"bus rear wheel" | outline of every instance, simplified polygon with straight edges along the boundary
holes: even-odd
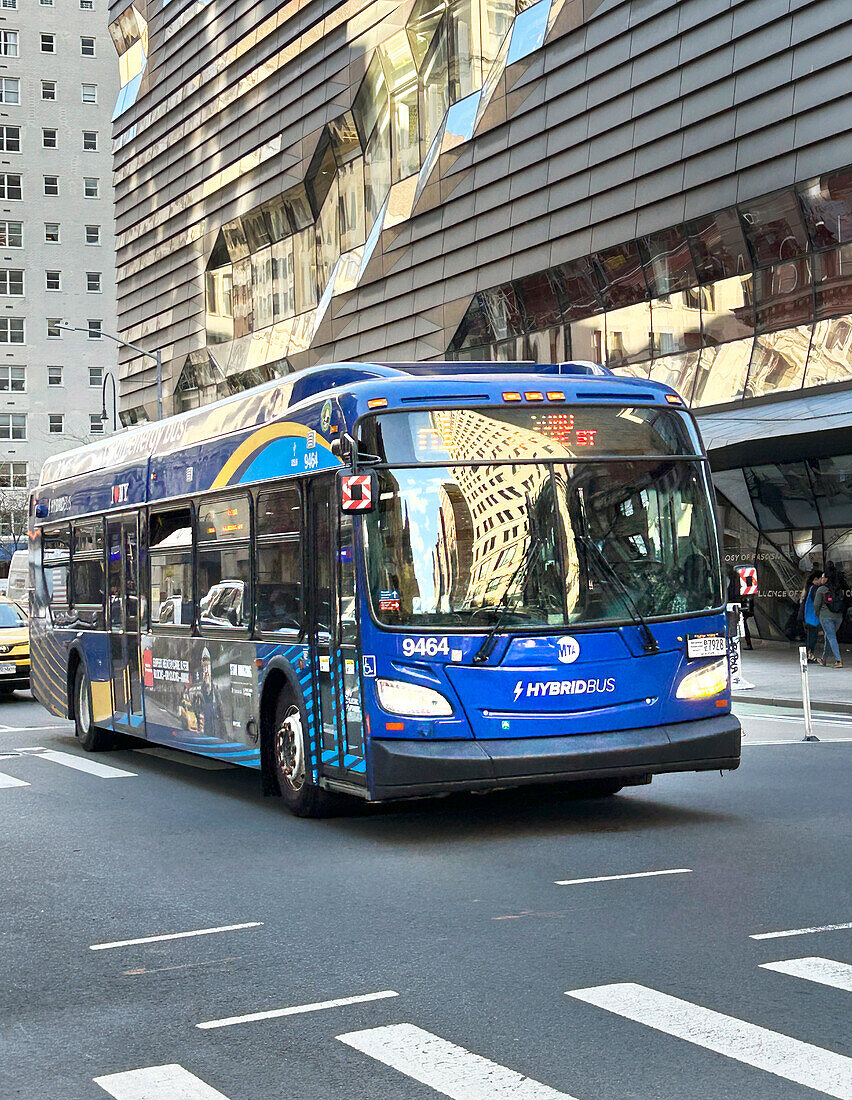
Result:
[[[282,798],[290,812],[299,817],[322,817],[327,816],[340,808],[340,799],[324,791],[314,784],[309,774],[306,730],[307,724],[303,709],[289,692],[284,692],[277,699],[273,734],[272,757],[275,773]]]
[[[75,733],[83,748],[89,752],[105,751],[114,748],[114,738],[112,734],[94,725],[92,714],[90,683],[84,667],[81,662],[75,671],[74,692],[74,711]]]

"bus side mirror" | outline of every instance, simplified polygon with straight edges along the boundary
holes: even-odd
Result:
[[[372,511],[378,498],[378,483],[375,473],[347,475],[341,476],[341,510],[345,512],[359,512],[363,513]]]

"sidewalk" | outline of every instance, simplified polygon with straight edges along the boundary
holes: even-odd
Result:
[[[772,705],[801,705],[802,697],[798,644],[755,641],[753,651],[742,649],[742,670],[744,678],[754,684],[754,689],[734,691],[732,698],[736,701]],[[842,644],[841,651],[844,667],[840,670],[813,664],[809,665],[810,694],[813,710],[847,713],[852,714],[852,647]],[[821,654],[821,643],[817,653]]]

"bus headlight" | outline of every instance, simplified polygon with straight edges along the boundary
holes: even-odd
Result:
[[[437,691],[418,685],[396,680],[376,679],[376,687],[379,704],[386,712],[407,717],[429,718],[449,716],[453,715],[453,709],[449,701]]]
[[[704,699],[720,694],[728,689],[729,680],[728,661],[723,659],[689,673],[680,681],[676,694],[677,699]]]

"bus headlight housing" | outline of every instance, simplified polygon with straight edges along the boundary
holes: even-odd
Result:
[[[397,680],[377,679],[375,683],[379,704],[386,712],[405,717],[430,718],[451,716],[454,711],[449,701],[437,691],[419,685]]]
[[[686,674],[678,685],[676,695],[677,699],[686,699],[693,700],[709,698],[722,693],[728,689],[729,681],[728,663],[725,658]]]

